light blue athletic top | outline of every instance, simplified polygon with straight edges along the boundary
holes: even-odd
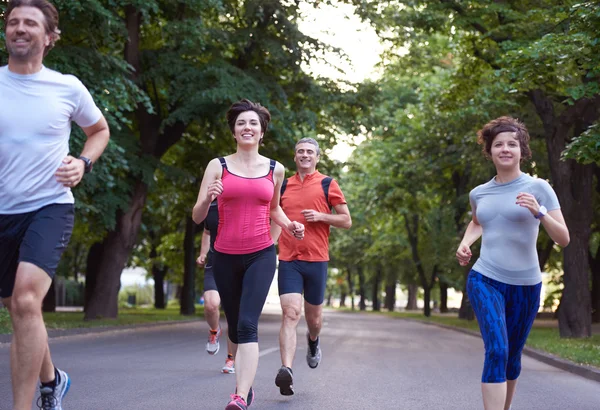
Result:
[[[39,72],[28,75],[20,75],[9,71],[6,65],[0,68],[0,214],[18,214],[37,210],[47,205],[73,203],[74,199],[70,189],[57,182],[55,173],[69,152],[69,141],[72,120],[82,127],[94,125],[101,119],[102,113],[95,105],[88,90],[75,76],[62,74],[44,67]]]
[[[511,285],[535,285],[541,282],[541,274],[536,246],[540,221],[534,217],[528,209],[516,204],[516,197],[519,192],[526,192],[534,195],[539,204],[544,206],[549,210],[561,209],[557,196],[547,181],[522,173],[519,177],[512,181],[503,184],[496,182],[494,178],[488,182],[478,186],[471,191],[469,197],[472,209],[483,229],[480,257],[473,266],[473,270],[493,279]]]

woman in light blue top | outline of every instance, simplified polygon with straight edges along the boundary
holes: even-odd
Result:
[[[520,165],[522,161],[531,157],[528,132],[524,124],[512,117],[500,117],[485,125],[478,133],[478,143],[482,145],[484,155],[492,161],[496,169],[496,175],[492,180],[473,189],[469,196],[473,216],[456,253],[460,265],[466,266],[472,257],[470,247],[481,235],[482,241],[480,256],[474,265],[467,280],[467,291],[479,324],[485,347],[485,360],[482,378],[482,391],[485,410],[505,410],[510,408],[521,366],[521,353],[540,305],[541,275],[536,246],[540,221],[550,237],[560,246],[568,246],[569,235],[556,194],[546,180],[534,178],[521,172]]]

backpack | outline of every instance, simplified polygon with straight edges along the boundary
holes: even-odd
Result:
[[[321,183],[325,198],[330,210],[331,211],[333,207],[332,206],[329,201],[328,196],[329,189],[331,182],[334,179],[331,177],[326,177],[322,179]],[[286,178],[283,182],[281,187],[280,196],[280,203],[282,198],[287,186],[288,179]]]

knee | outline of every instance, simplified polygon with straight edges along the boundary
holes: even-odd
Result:
[[[485,368],[483,382],[500,382],[505,380],[508,358],[508,349],[501,346],[497,346],[486,349],[485,358]]]
[[[42,300],[39,299],[33,291],[26,291],[12,296],[9,311],[15,319],[26,318],[34,316],[41,316],[41,308]]]
[[[248,319],[241,319],[238,321],[237,332],[237,343],[250,343],[258,341],[257,332],[258,327],[256,322],[252,320]]]
[[[322,319],[321,315],[315,315],[307,314],[306,317],[307,324],[312,328],[316,328],[320,329],[322,325]]]
[[[301,317],[301,310],[299,307],[295,306],[287,306],[282,309],[283,311],[283,320],[284,324],[289,325],[297,325]]]
[[[215,314],[219,312],[219,304],[214,301],[211,299],[208,300],[210,301],[206,301],[204,308],[206,313],[211,314]]]

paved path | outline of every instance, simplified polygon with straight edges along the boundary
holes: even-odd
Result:
[[[316,410],[421,409],[465,410],[482,408],[479,383],[483,357],[483,345],[480,339],[450,330],[376,315],[336,313],[327,312],[325,319],[322,341],[323,361],[317,370],[310,370],[305,362],[304,323],[299,329],[299,348],[294,367],[296,396],[282,397],[273,383],[280,362],[278,347],[279,316],[264,314],[260,324],[261,357],[255,385],[257,396],[254,409]],[[202,321],[142,329],[65,337],[51,340],[52,353],[56,363],[70,373],[74,383],[64,402],[64,410],[137,410],[224,409],[228,397],[235,385],[234,376],[219,373],[226,354],[222,349],[216,357],[207,355],[204,350],[206,326]],[[524,357],[522,373],[513,409],[574,410],[600,410],[600,384]],[[0,410],[10,410],[9,351],[7,343],[0,346]]]

